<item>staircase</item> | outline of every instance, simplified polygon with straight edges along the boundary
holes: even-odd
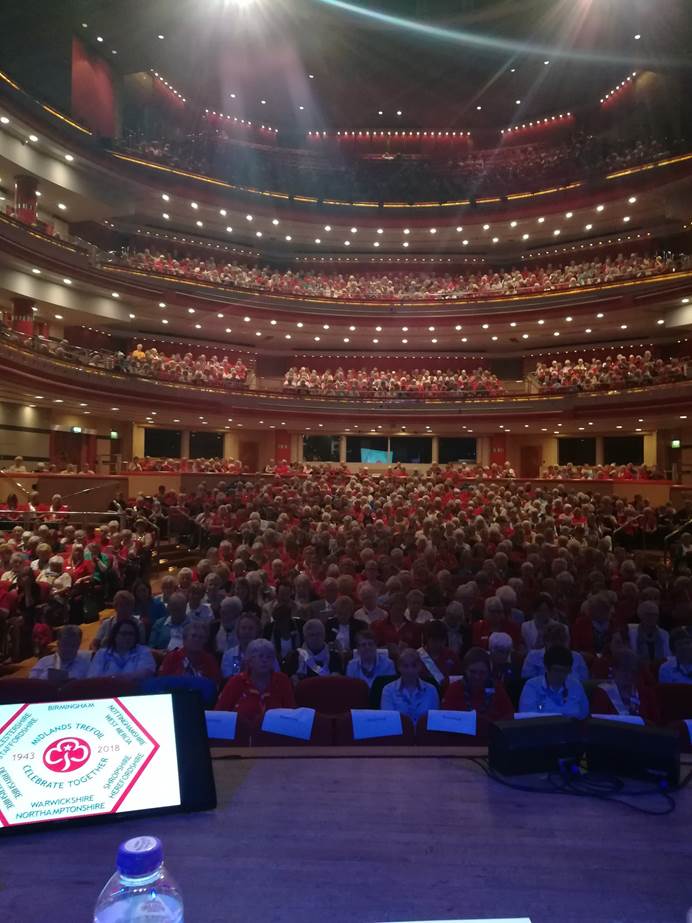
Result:
[[[187,544],[180,544],[174,541],[160,541],[159,552],[159,570],[178,570],[183,567],[192,567],[205,555],[199,549],[195,551],[191,550]]]

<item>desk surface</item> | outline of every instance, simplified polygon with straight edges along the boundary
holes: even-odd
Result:
[[[692,789],[677,794],[678,808],[671,816],[654,818],[593,800],[516,792],[488,780],[478,767],[457,757],[417,759],[321,758],[305,759],[230,759],[215,761],[220,808],[207,814],[178,815],[0,838],[0,902],[4,919],[29,923],[50,920],[88,923],[98,894],[112,872],[118,843],[131,835],[151,833],[162,837],[168,866],[182,888],[187,923],[293,923],[382,923],[386,921],[529,917],[533,923],[682,923],[692,900],[689,871],[692,866]]]

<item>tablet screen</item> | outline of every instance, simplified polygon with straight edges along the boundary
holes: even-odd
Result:
[[[27,824],[169,808],[182,805],[172,695],[163,694],[64,702],[0,706],[0,827],[13,827]]]

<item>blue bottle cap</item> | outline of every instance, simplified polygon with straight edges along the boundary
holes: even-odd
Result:
[[[144,876],[153,872],[163,863],[163,849],[161,841],[157,837],[145,836],[139,836],[128,840],[122,843],[119,848],[116,862],[118,870],[124,875],[131,877],[137,877]]]

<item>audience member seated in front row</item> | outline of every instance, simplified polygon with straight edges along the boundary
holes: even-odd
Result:
[[[670,636],[670,644],[672,656],[660,666],[658,677],[660,683],[677,683],[692,684],[692,629],[688,627],[681,627],[673,630]]]
[[[430,683],[423,681],[421,677],[423,666],[419,653],[413,649],[407,648],[400,654],[398,662],[399,678],[388,683],[383,687],[380,707],[384,710],[393,710],[409,717],[415,724],[419,718],[430,710],[439,708],[439,695],[437,689]]]
[[[143,679],[156,673],[156,664],[150,649],[139,642],[140,626],[133,618],[124,618],[114,623],[106,645],[99,648],[92,659],[88,673],[88,677],[126,677],[133,680]]]
[[[437,620],[427,621],[423,627],[423,645],[417,650],[423,666],[423,675],[426,680],[433,680],[439,689],[450,676],[461,674],[461,664],[458,656],[447,645],[447,630],[443,622]]]
[[[591,713],[596,715],[605,714],[639,716],[649,723],[657,723],[660,719],[660,712],[655,692],[650,685],[642,681],[640,662],[636,652],[626,647],[618,647],[613,654],[613,674],[612,681],[601,683],[594,691],[591,703]]]
[[[477,736],[480,741],[487,740],[489,725],[496,721],[511,718],[514,713],[514,708],[503,686],[493,682],[490,657],[486,651],[477,647],[470,649],[464,658],[462,666],[463,678],[450,684],[442,702],[442,709],[465,711],[475,710],[477,714]]]
[[[567,648],[555,646],[547,650],[544,659],[544,674],[527,680],[522,691],[519,704],[519,712],[555,714],[582,719],[589,715],[589,703],[582,684],[571,675],[573,664],[573,653]]]
[[[375,679],[382,676],[394,676],[396,672],[394,664],[388,655],[378,650],[375,636],[371,630],[365,630],[360,632],[358,636],[356,652],[352,660],[347,665],[346,676],[363,680],[371,687]]]
[[[239,674],[229,679],[223,689],[216,704],[218,710],[236,711],[242,719],[255,728],[259,726],[266,711],[273,708],[295,708],[293,687],[289,678],[278,669],[274,647],[270,641],[259,637],[250,643],[246,651],[246,668]]]
[[[79,650],[82,638],[82,630],[76,625],[65,625],[58,635],[56,652],[40,659],[30,671],[30,677],[36,679],[45,679],[61,683],[71,679],[81,679],[87,677],[91,658],[88,652]]]

